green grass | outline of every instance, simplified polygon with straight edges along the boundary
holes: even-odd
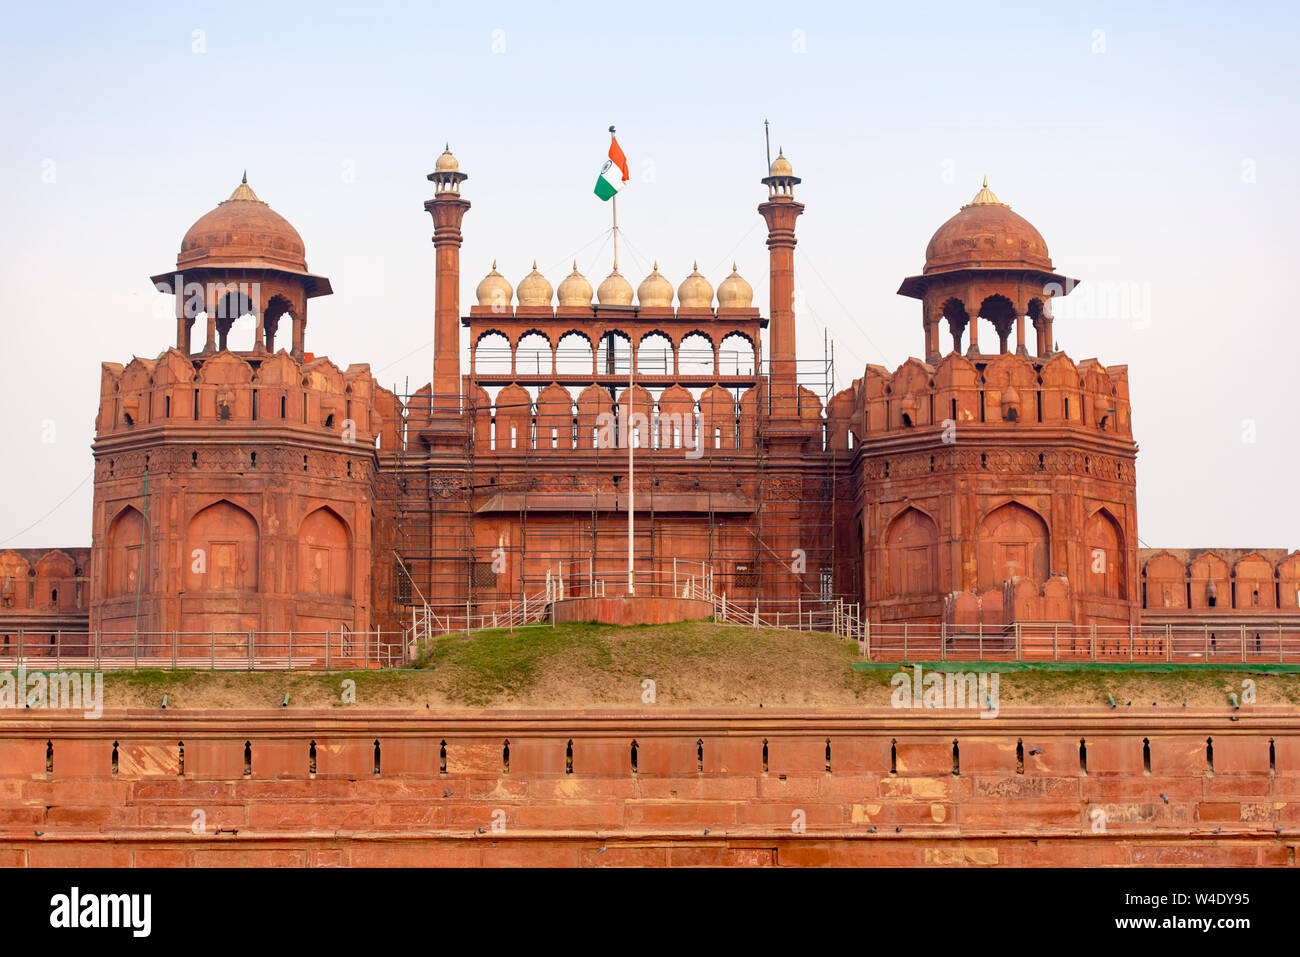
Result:
[[[888,707],[893,675],[914,663],[861,662],[856,644],[825,634],[691,622],[671,625],[621,627],[593,624],[543,625],[441,636],[426,644],[414,666],[402,670],[233,672],[147,670],[106,673],[106,706],[157,708],[166,694],[171,708],[278,708],[287,692],[291,708],[343,708],[345,682],[354,682],[357,708],[641,708],[644,678],[655,680],[658,707],[734,708],[781,707]],[[1300,666],[1113,663],[977,663],[919,662],[926,671],[998,671],[1003,707],[1063,706],[1104,707],[1112,695],[1119,705],[1225,707],[1229,691],[1241,695],[1244,678],[1257,681],[1260,705],[1300,704]]]

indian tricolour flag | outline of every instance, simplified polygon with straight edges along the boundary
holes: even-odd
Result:
[[[611,199],[624,187],[629,180],[630,176],[626,156],[612,134],[609,152],[609,159],[604,165],[596,183],[594,191],[596,195],[604,201]]]

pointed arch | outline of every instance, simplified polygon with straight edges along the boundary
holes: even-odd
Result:
[[[142,514],[136,507],[128,505],[119,512],[110,524],[107,539],[107,593],[109,597],[136,594],[142,566],[144,523]]]
[[[1001,588],[1002,582],[1013,577],[1023,577],[1039,585],[1046,580],[1049,568],[1049,534],[1047,524],[1039,514],[1021,503],[1012,500],[990,511],[980,523],[977,533],[977,568],[978,590],[982,592]]]
[[[352,597],[352,537],[346,521],[329,506],[322,506],[309,513],[300,525],[298,540],[298,574],[297,593],[337,597]]]
[[[258,592],[258,556],[259,534],[257,522],[249,512],[226,499],[219,499],[199,511],[191,518],[187,530],[185,559],[187,590],[194,592]]]
[[[1085,593],[1101,597],[1126,599],[1128,595],[1125,558],[1125,545],[1123,528],[1111,512],[1104,507],[1096,510],[1087,521],[1084,534],[1085,552],[1084,557],[1084,573]]]
[[[887,599],[938,594],[938,527],[930,516],[914,506],[908,506],[889,525],[885,539],[886,580],[888,584]]]

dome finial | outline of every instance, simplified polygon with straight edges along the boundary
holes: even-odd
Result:
[[[984,175],[982,187],[967,206],[987,206],[992,205],[1005,206],[992,191],[988,186],[987,179],[987,175]]]
[[[241,183],[247,185],[247,172],[245,167],[243,173],[243,177],[242,175]]]

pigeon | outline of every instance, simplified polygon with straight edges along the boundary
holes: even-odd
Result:
[[[1215,828],[1212,833],[1216,834],[1220,834],[1221,828]]]
[[[451,797],[453,793],[451,789],[446,789],[445,787],[443,797]]]
[[[482,834],[486,833],[486,829],[481,826],[477,828],[477,832],[478,834]]]
[[[43,836],[44,832],[43,832],[39,830],[34,830],[34,836],[39,837]],[[1279,831],[1280,833],[1280,829],[1279,827]]]
[[[706,836],[707,835],[711,832],[711,828],[706,827],[703,832]]]
[[[1161,792],[1160,796],[1163,801],[1167,804],[1169,803],[1169,799],[1167,795]]]
[[[1043,753],[1042,749],[1036,748],[1032,748],[1029,753],[1032,755],[1037,755]]]
[[[876,833],[877,829],[878,828],[874,825],[869,829],[868,833]]]
[[[601,848],[597,849],[596,853],[604,854],[607,849],[607,847],[603,846]]]

